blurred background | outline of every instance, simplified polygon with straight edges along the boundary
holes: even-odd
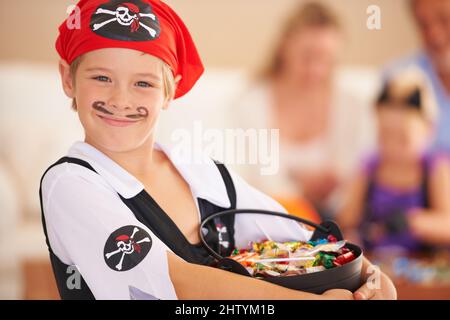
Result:
[[[450,146],[450,82],[450,0],[344,0],[334,1],[266,0],[197,0],[193,1],[167,0],[189,27],[206,67],[205,75],[188,95],[176,101],[162,116],[157,139],[169,144],[174,130],[185,129],[192,133],[199,124],[203,130],[252,129],[279,129],[278,171],[270,176],[261,174],[261,163],[237,163],[233,160],[241,150],[233,150],[221,159],[256,187],[276,198],[292,213],[317,221],[331,218],[337,220],[345,231],[346,237],[365,247],[367,253],[393,277],[399,289],[399,297],[405,299],[450,298],[450,259],[448,253],[450,242],[450,172],[447,155]],[[41,175],[49,165],[64,155],[74,141],[83,140],[83,133],[76,114],[70,107],[71,102],[62,92],[57,67],[58,58],[54,46],[58,25],[69,15],[68,8],[77,2],[68,0],[12,1],[0,0],[0,142],[0,299],[58,299],[41,225],[38,191]]]

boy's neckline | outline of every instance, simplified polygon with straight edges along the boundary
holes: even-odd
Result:
[[[171,162],[191,188],[194,195],[198,198],[204,199],[220,207],[224,207],[228,208],[230,204],[222,177],[215,164],[211,158],[207,157],[200,163],[192,163],[184,159],[182,155],[178,154],[175,149],[155,141],[154,148],[163,151]],[[76,141],[69,150],[68,155],[70,157],[78,158],[87,162],[100,174],[113,189],[123,197],[127,199],[132,198],[144,190],[144,186],[139,180],[110,158],[95,147],[83,141]]]

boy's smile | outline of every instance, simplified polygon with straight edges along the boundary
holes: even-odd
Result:
[[[125,127],[134,124],[140,120],[130,120],[118,119],[108,116],[104,116],[98,115],[99,118],[109,125],[116,127]]]

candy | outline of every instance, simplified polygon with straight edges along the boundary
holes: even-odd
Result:
[[[321,240],[313,241],[308,241],[308,244],[312,245],[310,246],[315,246],[323,244],[327,244],[329,242],[325,239],[319,239]]]
[[[342,254],[344,254],[350,252],[350,249],[349,249],[345,247],[344,246],[341,250]]]
[[[347,252],[337,257],[336,257],[334,262],[338,265],[342,265],[347,263],[355,259],[355,257],[354,253],[350,251],[351,252]]]
[[[325,267],[321,266],[317,266],[313,267],[310,267],[305,269],[306,271],[306,273],[311,273],[323,271],[325,270]]]
[[[321,253],[322,257],[320,258],[322,259],[321,264],[327,269],[333,268],[335,265],[333,263],[336,258],[332,255],[323,253]]]
[[[272,270],[265,270],[260,274],[265,275],[269,277],[273,277],[280,276],[280,273]]]
[[[284,276],[292,276],[323,271],[327,269],[338,267],[355,259],[354,253],[349,249],[345,247],[346,241],[339,241],[334,237],[329,237],[326,239],[320,239],[316,241],[302,242],[277,242],[270,240],[251,243],[250,249],[234,249],[230,257],[244,266],[251,275],[256,278],[260,278]]]
[[[337,238],[335,236],[331,235],[330,234],[327,238],[328,242],[335,243],[333,242],[337,242]]]
[[[254,257],[258,256],[258,254],[253,252],[247,252],[232,256],[231,257],[232,259],[240,263],[245,266],[250,266],[251,264],[251,258]]]
[[[316,245],[315,247],[308,252],[307,251],[307,255],[314,255],[319,252],[323,251],[324,252],[338,252],[345,246],[346,242],[347,241],[338,241],[340,242],[330,243],[324,243]]]

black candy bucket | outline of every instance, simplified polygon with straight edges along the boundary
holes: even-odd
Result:
[[[341,266],[316,272],[292,276],[282,276],[265,278],[262,280],[288,288],[312,293],[319,294],[331,289],[346,289],[353,292],[361,286],[361,272],[363,257],[362,250],[357,246],[348,242],[345,247],[353,251],[355,255],[355,259]],[[253,209],[235,209],[220,212],[212,215],[203,221],[200,227],[200,238],[203,245],[213,257],[217,258],[217,267],[221,269],[242,275],[252,277],[244,266],[231,258],[223,257],[212,249],[207,243],[201,230],[206,224],[219,217],[238,214],[261,214],[281,217],[293,220],[310,226],[315,229],[313,234],[310,240],[315,241],[326,238],[332,234],[338,241],[343,239],[342,233],[336,223],[329,221],[323,222],[319,225],[305,219],[279,212]]]

